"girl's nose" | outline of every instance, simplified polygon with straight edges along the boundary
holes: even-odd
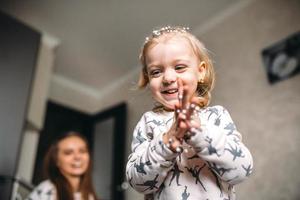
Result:
[[[171,69],[166,69],[168,70],[165,70],[163,78],[163,83],[166,84],[170,84],[176,81],[177,77],[177,76],[175,71]]]

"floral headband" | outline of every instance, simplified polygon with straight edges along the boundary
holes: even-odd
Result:
[[[189,27],[173,26],[167,26],[157,29],[153,30],[151,35],[150,37],[146,37],[145,40],[145,44],[149,42],[151,39],[156,38],[160,36],[165,33],[172,33],[170,32],[178,33],[176,32],[181,33],[185,33],[189,31],[190,29]]]

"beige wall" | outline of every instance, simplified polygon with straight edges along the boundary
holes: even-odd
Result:
[[[217,76],[217,83],[214,91],[212,104],[221,104],[229,110],[238,128],[243,135],[244,142],[249,148],[253,154],[255,165],[254,173],[249,180],[237,186],[238,199],[248,200],[259,199],[269,200],[282,199],[300,199],[300,176],[297,172],[300,168],[300,119],[300,75],[271,86],[267,81],[264,67],[261,56],[261,50],[295,32],[300,29],[300,0],[258,0],[251,3],[221,20],[217,21],[215,25],[206,30],[196,33],[213,53]],[[133,95],[128,102],[129,106],[129,112],[128,141],[131,140],[131,132],[142,113],[151,107],[151,99],[140,92],[131,91],[129,95]],[[127,199],[142,199],[141,196],[129,189],[127,193]],[[130,84],[124,86],[129,87]]]
[[[48,93],[50,84],[50,80],[52,75],[53,69],[53,63],[55,59],[55,51],[60,42],[57,39],[44,33],[43,32],[40,44],[36,68],[34,78],[32,83],[31,96],[29,100],[28,112],[26,119],[26,125],[23,131],[23,140],[21,146],[20,155],[20,159],[18,164],[17,177],[22,179],[30,183],[32,178],[37,150],[39,135],[39,133],[42,129],[44,125],[45,113],[46,109],[46,105],[48,98]]]
[[[261,56],[261,50],[295,32],[300,30],[300,0],[265,0],[263,1],[256,1],[216,26],[202,36],[204,42],[215,55],[217,74],[217,85],[215,89],[213,103],[225,105],[231,112],[232,116],[243,135],[244,141],[250,149],[254,158],[255,169],[252,177],[238,187],[239,200],[256,199],[300,199],[300,177],[298,173],[300,166],[300,157],[298,153],[300,149],[300,75],[272,86],[268,84]]]

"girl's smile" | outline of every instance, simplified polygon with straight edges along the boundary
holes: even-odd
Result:
[[[178,90],[177,87],[174,87],[170,88],[163,88],[161,92],[162,94],[163,95],[167,98],[171,98],[171,99],[175,98],[177,99]]]

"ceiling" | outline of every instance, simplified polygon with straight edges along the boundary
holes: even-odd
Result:
[[[242,0],[191,0],[187,1],[177,0],[125,0],[121,1],[113,0],[94,0],[87,1],[75,0],[71,1],[63,0],[26,0],[22,1],[12,0],[7,0],[0,3],[1,10],[12,15],[40,31],[48,34],[58,39],[61,42],[57,49],[57,55],[54,67],[54,73],[68,79],[96,90],[100,92],[113,83],[117,82],[121,77],[131,73],[139,67],[138,58],[140,47],[147,35],[153,28],[164,25],[181,25],[188,26],[193,30],[198,29],[225,10],[231,7]]]

